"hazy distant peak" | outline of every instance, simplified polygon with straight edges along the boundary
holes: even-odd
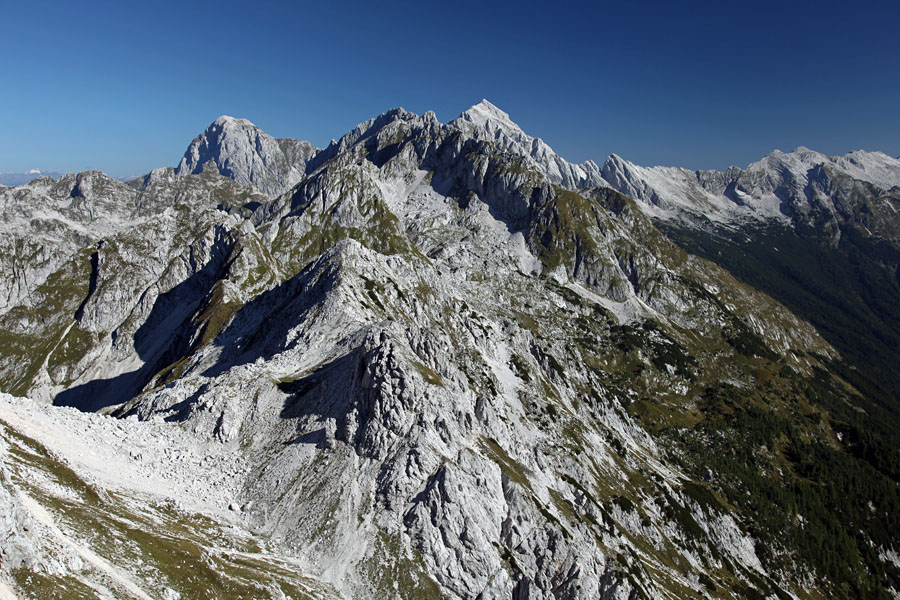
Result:
[[[830,156],[799,145],[794,151],[787,153],[777,150],[770,153],[759,161],[749,164],[747,172],[764,172],[774,177],[778,174],[788,172],[793,173],[798,180],[803,180],[807,171],[821,165],[843,172],[858,180],[865,181],[886,189],[900,185],[900,161],[880,152],[872,152],[861,150],[852,151],[843,156]]]
[[[40,177],[45,177],[58,178],[61,173],[55,172],[43,171],[39,169],[32,169],[24,173],[0,173],[0,185],[7,186],[17,186],[22,185]]]

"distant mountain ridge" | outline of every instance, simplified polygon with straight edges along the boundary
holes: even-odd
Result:
[[[11,187],[22,185],[39,177],[49,177],[56,178],[60,176],[60,174],[56,172],[44,171],[37,169],[33,169],[24,173],[0,173],[0,185]]]
[[[804,147],[800,147],[789,153],[775,151],[743,170],[735,167],[722,171],[695,171],[674,167],[642,167],[629,162],[614,154],[603,164],[603,177],[612,187],[642,203],[649,214],[660,219],[701,220],[722,223],[751,220],[762,221],[771,219],[787,221],[820,209],[834,214],[835,208],[830,202],[831,184],[838,180],[852,180],[866,183],[887,192],[900,186],[900,161],[880,152],[854,151],[840,157],[830,157]],[[874,205],[890,219],[895,211],[889,204],[879,202]]]

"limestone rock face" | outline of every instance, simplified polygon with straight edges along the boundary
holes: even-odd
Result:
[[[669,242],[639,204],[672,202],[624,161],[571,165],[525,133],[497,108],[484,101],[450,123],[396,109],[365,122],[320,152],[269,137],[245,121],[221,117],[193,143],[177,169],[158,169],[128,187],[92,172],[0,191],[11,247],[3,267],[17,276],[1,313],[0,388],[34,399],[28,413],[73,430],[99,419],[98,447],[135,447],[129,461],[142,465],[172,460],[171,486],[141,492],[237,524],[265,551],[218,551],[201,542],[193,556],[229,561],[240,553],[278,561],[281,571],[307,573],[323,597],[582,598],[731,597],[733,590],[814,595],[820,591],[787,549],[763,553],[755,518],[732,492],[693,462],[691,450],[718,439],[690,437],[707,413],[739,415],[739,395],[765,380],[774,412],[807,409],[795,392],[839,357],[812,327],[775,301]],[[828,418],[803,420],[806,438],[837,439]],[[133,497],[122,479],[94,477],[110,489],[109,506]],[[782,466],[765,446],[756,452],[770,474]],[[731,175],[701,177],[698,189],[719,189]],[[186,582],[166,573],[166,586],[190,598]],[[177,522],[160,509],[152,517],[173,528]],[[0,520],[13,509],[11,501],[0,496]],[[76,419],[59,404],[92,413]]]
[[[305,175],[307,162],[314,156],[318,149],[308,142],[290,139],[274,139],[247,120],[222,115],[191,143],[175,170],[177,175],[197,174],[202,172],[208,165],[220,174],[233,179],[244,185],[250,185],[270,197],[275,197],[288,190]]]
[[[551,182],[572,189],[592,187],[608,187],[597,164],[589,160],[579,165],[569,163],[553,151],[543,140],[529,136],[510,119],[509,115],[486,100],[483,100],[465,112],[451,124],[467,134],[480,139],[491,141],[500,146],[511,150],[525,160],[524,168],[532,166],[547,176]]]
[[[7,569],[25,568],[34,569],[38,566],[42,558],[36,547],[39,543],[36,538],[38,534],[37,527],[31,515],[27,509],[11,490],[10,479],[4,467],[0,472],[0,523],[4,532],[0,541],[0,558]]]

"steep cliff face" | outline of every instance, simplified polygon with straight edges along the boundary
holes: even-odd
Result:
[[[554,152],[543,140],[529,136],[516,124],[510,119],[509,115],[486,100],[483,100],[461,114],[459,118],[450,123],[451,126],[478,140],[487,141],[511,151],[530,166],[540,171],[553,183],[572,189],[592,187],[608,187],[597,164],[590,160],[578,165],[568,162]]]
[[[290,192],[265,198],[210,170],[194,176],[162,169],[118,192],[122,226],[83,231],[85,238],[60,249],[57,261],[26,263],[20,294],[0,318],[7,349],[0,356],[2,390],[179,431],[172,440],[145,436],[146,446],[199,444],[239,458],[228,496],[236,523],[281,559],[294,561],[325,591],[347,597],[666,598],[873,592],[886,588],[849,559],[828,572],[802,540],[804,522],[831,528],[840,514],[803,470],[813,449],[829,458],[849,456],[834,406],[860,402],[829,370],[840,357],[814,328],[768,297],[665,239],[635,202],[604,184],[594,163],[573,166],[524,133],[500,110],[484,101],[448,124],[397,109],[368,121],[310,159]],[[853,521],[877,556],[894,550],[896,529],[889,522],[885,538],[868,534],[882,521]],[[876,514],[895,506],[889,476],[878,472],[879,499]],[[224,496],[210,496],[198,509],[222,518]],[[191,583],[165,572],[166,586],[190,596]],[[69,211],[71,192],[46,190],[51,200]],[[800,500],[781,507],[772,492],[785,487]],[[864,556],[864,568],[890,570],[889,560]],[[194,476],[205,491],[218,480],[198,469]],[[17,190],[1,192],[11,208],[24,201]],[[864,458],[843,465],[854,473],[870,468]],[[9,226],[25,239],[30,231],[24,222]],[[9,469],[20,468],[18,456],[6,455]],[[181,499],[192,487],[164,492]]]
[[[290,188],[304,177],[308,161],[314,156],[318,149],[308,142],[291,139],[274,139],[246,119],[238,119],[228,116],[221,116],[191,143],[175,170],[176,175],[199,174],[208,166],[220,174],[233,179],[242,184],[250,186],[271,197],[276,197]]]

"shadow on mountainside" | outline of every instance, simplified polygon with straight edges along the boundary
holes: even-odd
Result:
[[[157,298],[149,316],[134,335],[134,349],[144,364],[140,368],[108,379],[96,379],[63,391],[55,397],[53,404],[76,407],[85,411],[95,411],[122,404],[132,399],[155,379],[164,381],[164,375],[181,373],[177,370],[198,347],[197,340],[205,325],[199,316],[210,303],[215,284],[225,274],[232,246],[218,238],[211,259],[190,277]],[[210,341],[222,351],[203,371],[202,376],[214,378],[234,367],[272,358],[298,342],[289,339],[289,332],[311,318],[310,309],[325,300],[326,292],[336,284],[340,266],[332,262],[333,252],[324,248],[324,253],[295,276],[260,294],[239,308],[227,326]],[[546,202],[553,190],[548,186],[529,188],[509,176],[513,167],[510,156],[490,153],[491,147],[485,143],[472,140],[458,145],[455,138],[445,141],[428,156],[422,156],[423,165],[437,169],[432,184],[439,193],[458,198],[463,208],[467,206],[472,191],[482,199],[493,217],[506,225],[510,232],[524,231],[532,216],[532,207]],[[398,154],[407,141],[399,141],[378,150],[375,138],[363,134],[361,138],[367,150],[367,159],[380,167]],[[479,176],[463,177],[461,173],[480,172]],[[484,170],[475,169],[485,160]]]
[[[320,367],[311,374],[296,380],[288,380],[277,383],[279,390],[287,395],[279,416],[283,419],[296,421],[297,437],[284,443],[288,445],[299,444],[313,444],[322,449],[327,443],[326,423],[330,418],[334,421],[337,434],[342,438],[349,427],[347,420],[352,408],[353,403],[360,390],[359,385],[365,366],[361,349],[358,348]]]
[[[311,308],[325,299],[326,292],[336,284],[339,268],[335,265],[320,260],[306,268],[295,276],[260,294],[240,307],[228,326],[217,336],[213,343],[223,349],[214,363],[203,371],[203,376],[213,378],[237,366],[253,363],[260,359],[267,360],[284,351],[297,342],[287,342],[288,332],[308,319],[308,313]]]
[[[74,407],[86,412],[93,412],[125,403],[135,397],[159,372],[187,355],[191,349],[191,342],[198,325],[194,319],[197,310],[209,296],[215,284],[226,271],[233,244],[222,235],[218,235],[211,249],[211,257],[200,269],[168,291],[158,296],[147,318],[134,335],[134,349],[144,364],[138,369],[107,379],[96,379],[67,389],[57,394],[53,401],[54,405]],[[112,333],[114,344],[118,332]]]

